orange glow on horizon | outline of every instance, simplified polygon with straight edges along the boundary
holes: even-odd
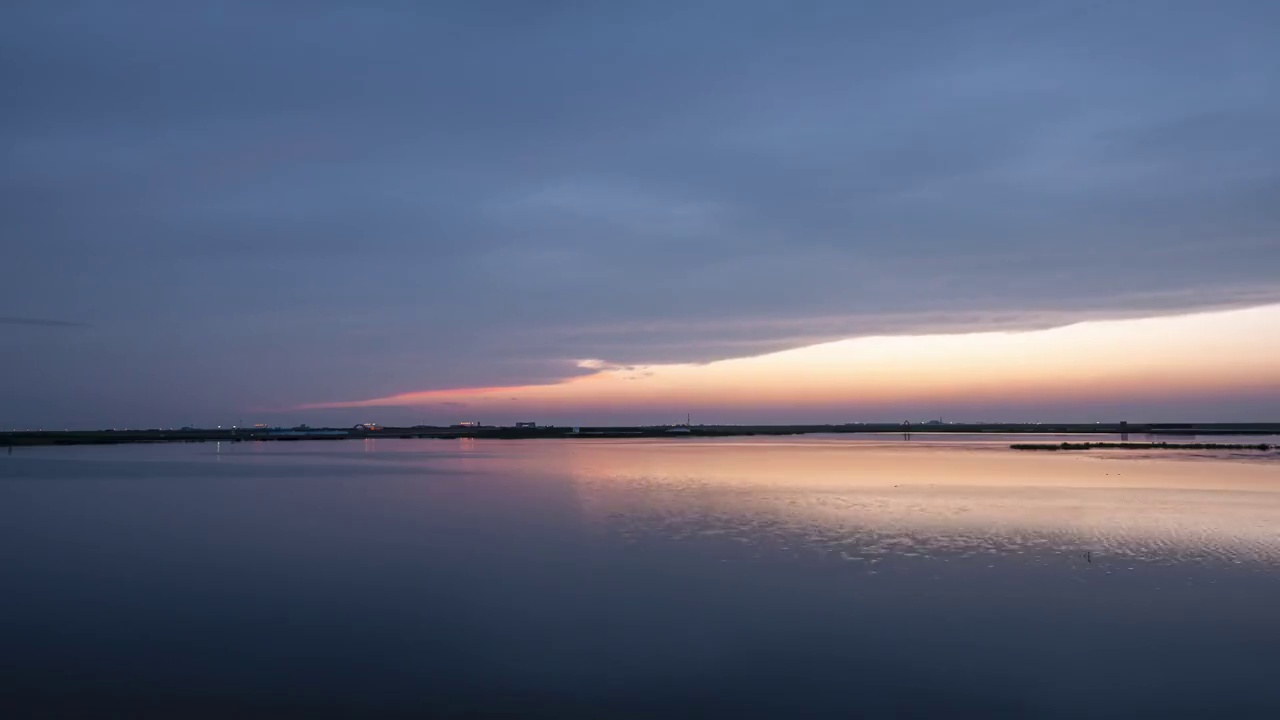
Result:
[[[927,400],[966,400],[1071,399],[1081,395],[1137,398],[1259,389],[1280,389],[1280,304],[1247,309],[1144,319],[1086,322],[1047,330],[936,335],[859,337],[757,356],[697,364],[668,364],[624,367],[596,360],[580,360],[575,364],[594,373],[540,385],[480,387],[412,392],[374,399],[305,405],[307,409],[422,405],[464,401],[491,408],[511,405],[513,396],[520,408],[570,407],[575,408],[689,406],[743,407],[781,405],[814,407]]]

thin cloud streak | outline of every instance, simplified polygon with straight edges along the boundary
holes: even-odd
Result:
[[[6,316],[0,316],[0,325],[40,326],[45,327],[87,328],[92,327],[89,323],[51,319],[22,317]]]

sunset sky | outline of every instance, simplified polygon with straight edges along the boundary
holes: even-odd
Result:
[[[18,2],[0,4],[0,80],[8,90],[0,127],[0,428],[290,423],[611,422],[826,422],[915,420],[1280,420],[1280,42],[1280,5],[1242,0],[879,2],[428,3],[319,1],[310,3]]]

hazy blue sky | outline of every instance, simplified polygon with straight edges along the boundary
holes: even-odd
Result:
[[[0,4],[0,239],[0,425],[155,425],[314,418],[343,423],[364,413],[262,411],[436,389],[534,384],[592,371],[575,363],[585,357],[626,365],[721,360],[861,335],[1038,328],[1078,321],[1280,302],[1280,3],[1237,0],[765,2],[8,2]],[[1258,397],[1196,396],[1150,406],[1152,414],[1262,414]],[[387,410],[386,422],[455,420],[454,406]]]

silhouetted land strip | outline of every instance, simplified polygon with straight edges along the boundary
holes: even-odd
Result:
[[[957,434],[1089,434],[1186,436],[1207,435],[1280,435],[1280,423],[1244,423],[1076,424],[1046,423],[1038,424],[960,423],[912,425],[909,430],[899,423],[852,423],[837,425],[736,425],[568,427],[550,426],[527,428],[501,427],[453,427],[431,426],[368,428],[297,428],[290,430],[257,428],[215,429],[186,428],[181,429],[46,431],[0,432],[0,448],[51,445],[90,445],[189,442],[245,442],[398,438],[409,439],[424,438],[447,439],[469,438],[508,439],[693,438],[819,434],[891,434],[901,437],[905,431],[912,437]],[[1176,449],[1174,445],[1132,444],[1136,447],[1161,447]],[[1055,444],[1042,449],[1065,449]]]
[[[1064,442],[1057,444],[1014,444],[1009,447],[1015,450],[1023,450],[1042,451],[1110,449],[1167,450],[1247,450],[1268,451],[1274,449],[1272,445],[1266,444],[1188,443],[1144,442],[1123,442],[1119,443],[1105,442],[1074,443]]]

